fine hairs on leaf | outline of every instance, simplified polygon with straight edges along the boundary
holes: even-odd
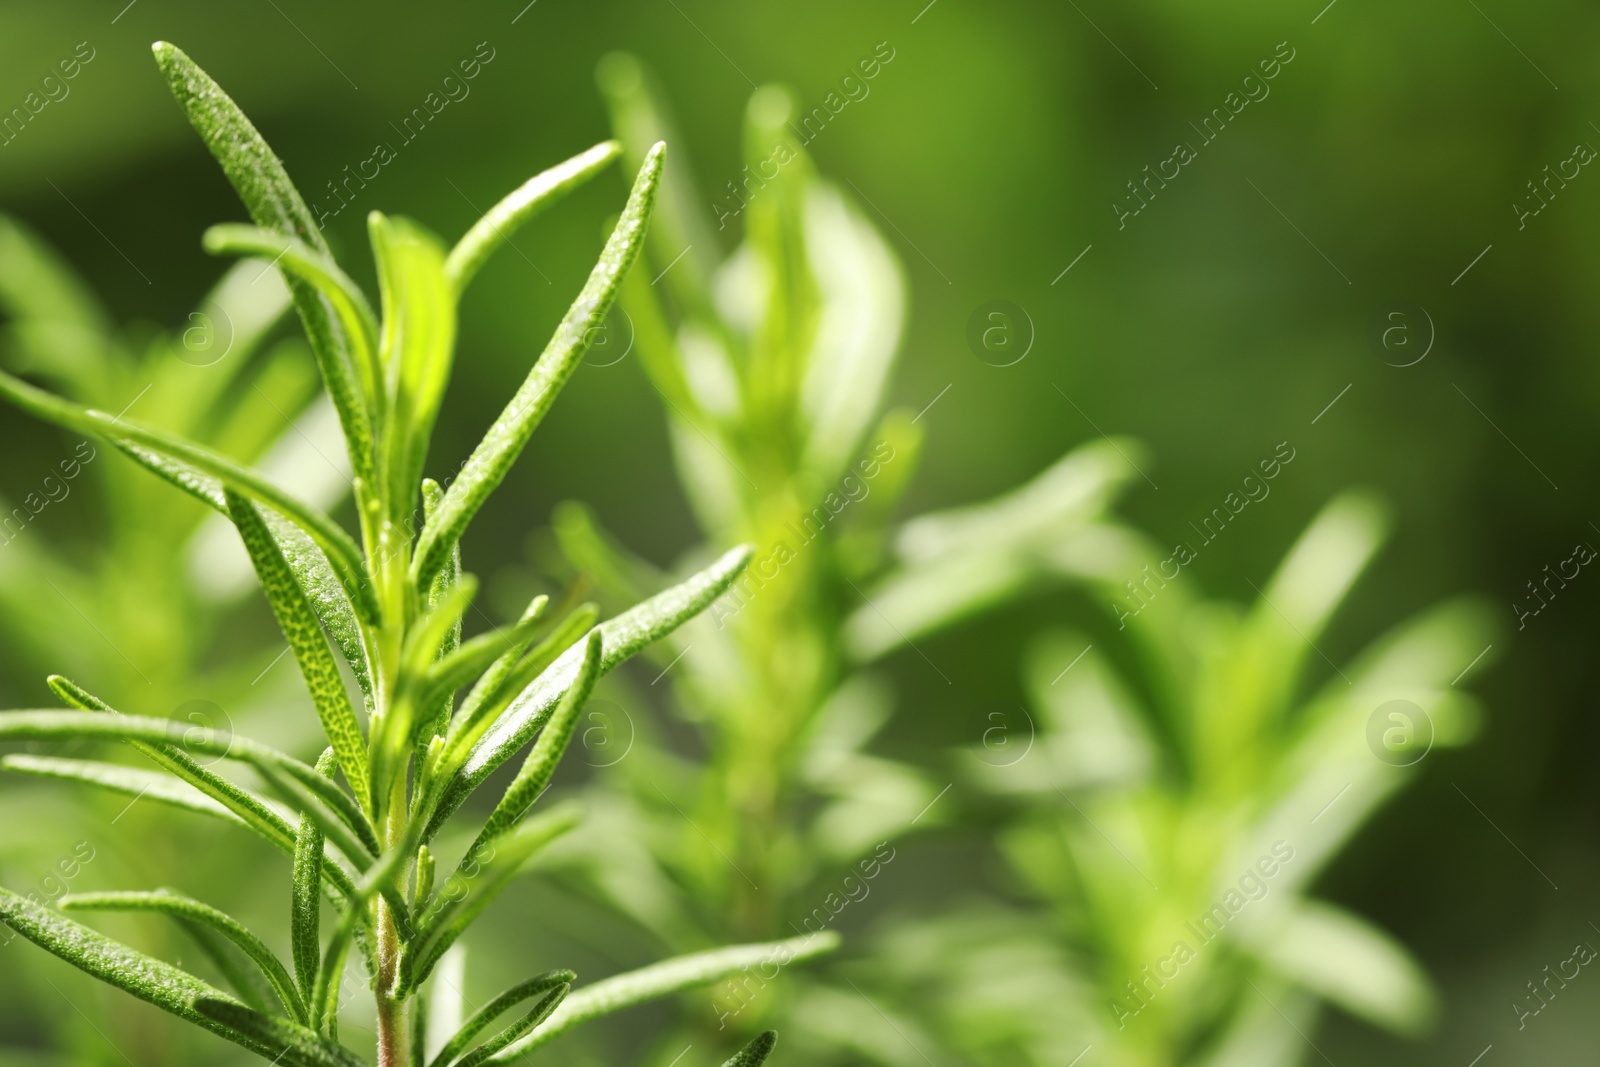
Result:
[[[630,270],[648,231],[666,158],[664,143],[648,148],[597,264],[518,391],[445,489],[424,476],[436,417],[451,377],[460,293],[511,232],[619,158],[620,146],[608,140],[536,176],[491,209],[453,248],[413,221],[372,212],[368,223],[380,294],[374,303],[336,261],[284,167],[237,105],[180,49],[158,42],[154,57],[186,115],[233,185],[255,225],[221,224],[205,234],[207,252],[267,258],[289,287],[353,467],[354,532],[254,468],[178,433],[103,413],[0,372],[0,399],[45,422],[109,442],[141,467],[225,517],[239,537],[325,739],[314,765],[249,737],[166,718],[126,714],[59,675],[48,683],[67,708],[0,712],[0,742],[74,743],[74,757],[7,754],[0,769],[150,800],[246,830],[285,854],[288,963],[223,909],[177,890],[80,892],[59,901],[63,911],[151,913],[184,924],[239,993],[235,998],[178,966],[135,951],[14,893],[0,889],[0,923],[93,976],[274,1062],[303,1067],[359,1067],[367,1058],[339,1043],[339,1014],[352,947],[371,976],[378,1067],[424,1067],[434,1046],[433,1067],[502,1062],[580,1023],[781,956],[783,964],[832,949],[834,936],[702,952],[594,984],[569,998],[574,972],[553,968],[512,987],[462,1024],[459,1012],[428,1013],[425,986],[435,967],[551,841],[584,831],[579,805],[540,806],[586,702],[605,673],[692,621],[732,587],[750,560],[749,545],[730,546],[708,567],[608,620],[591,603],[554,613],[540,596],[514,625],[470,635],[478,583],[460,567],[462,533],[508,472],[576,369]],[[432,841],[493,771],[527,749],[519,772],[486,817],[446,841],[472,840],[466,856],[444,867]],[[755,1067],[772,1046],[766,1035],[730,1062]],[[428,1034],[430,1013],[459,1025],[454,1035]],[[153,765],[137,769],[114,761],[127,745]],[[530,1001],[531,1007],[485,1040],[497,1018]],[[244,766],[259,784],[240,784],[227,775]]]

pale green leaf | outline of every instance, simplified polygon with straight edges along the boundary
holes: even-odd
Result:
[[[56,425],[105,439],[131,453],[132,457],[215,506],[214,490],[202,483],[205,478],[216,480],[244,496],[271,507],[301,527],[325,553],[358,606],[370,617],[375,614],[362,556],[353,539],[330,518],[235,462],[193,443],[123,418],[80,406],[47,393],[9,375],[0,372],[0,395],[31,415]],[[154,452],[162,462],[154,464],[142,454]]]
[[[679,957],[576,989],[541,1028],[494,1056],[489,1062],[509,1063],[579,1025],[638,1004],[726,979],[757,966],[781,967],[832,951],[839,944],[839,936],[831,930],[818,934],[775,942],[735,946]]]
[[[455,306],[451,287],[445,275],[444,252],[437,239],[414,223],[373,212],[369,217],[369,231],[378,270],[383,310],[380,350],[390,399],[383,444],[392,519],[403,522],[410,518],[416,503],[416,496],[437,413],[450,375],[456,328]]]

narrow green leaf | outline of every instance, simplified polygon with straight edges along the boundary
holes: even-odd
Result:
[[[314,820],[302,813],[294,850],[291,901],[291,933],[292,955],[301,993],[308,1003],[313,995],[317,976],[321,965],[320,924],[324,836]],[[316,768],[319,773],[331,777],[337,758],[330,747],[319,758]]]
[[[777,1031],[769,1030],[760,1034],[732,1057],[725,1061],[722,1067],[761,1067],[775,1046],[777,1039]]]
[[[287,822],[261,799],[200,765],[177,745],[130,740],[129,744],[174,776],[191,785],[226,808],[243,824],[274,846],[293,856],[297,835]],[[46,679],[51,688],[64,702],[80,710],[124,717],[108,705],[69,680],[57,675]],[[352,880],[338,864],[325,864],[325,876],[330,885],[330,897],[337,902],[349,897],[354,888]]]
[[[256,507],[230,491],[227,496],[230,515],[238,529],[274,614],[293,651],[325,731],[347,780],[364,804],[371,792],[364,738],[347,691],[317,617]]]
[[[254,504],[229,490],[226,507],[244,542],[282,633],[290,643],[314,705],[346,779],[358,798],[370,797],[370,778],[366,769],[366,742],[331,650],[304,592]]]
[[[273,508],[305,530],[327,556],[359,608],[371,619],[376,613],[360,551],[347,532],[327,516],[227,458],[159,430],[96,410],[82,407],[45,392],[0,371],[0,396],[32,415],[53,424],[99,437],[121,447],[138,461],[213,504],[205,485],[187,486],[199,476],[210,476],[242,495]],[[140,458],[142,452],[156,452],[163,458],[158,465]]]
[[[432,1060],[431,1067],[447,1067],[465,1054],[478,1034],[503,1013],[527,1000],[556,990],[560,987],[570,987],[576,976],[571,970],[552,970],[528,980],[505,991],[467,1020]],[[555,1003],[546,1011],[554,1011]]]
[[[583,604],[563,619],[552,632],[500,677],[492,688],[474,687],[455,722],[447,739],[447,749],[441,768],[447,774],[454,774],[473,747],[516,697],[594,627],[599,614],[598,605]]]
[[[525,864],[544,847],[575,828],[583,817],[580,809],[568,803],[527,821],[513,831],[465,856],[454,875],[441,885],[416,920],[416,936],[408,956],[404,988],[420,987],[444,953],[522,871]]]
[[[389,219],[376,211],[369,216],[369,230],[378,270],[383,310],[380,350],[390,398],[390,412],[384,428],[384,452],[392,519],[403,522],[413,514],[417,490],[440,403],[450,376],[456,329],[455,302],[444,268],[444,252],[437,239],[406,219]]]
[[[62,910],[103,911],[151,911],[206,926],[225,937],[247,955],[261,970],[289,1015],[303,1023],[306,1018],[306,1010],[297,989],[284,966],[261,940],[236,920],[215,908],[167,889],[151,892],[100,892],[65,895],[57,903]]]
[[[755,966],[784,966],[834,950],[840,941],[833,930],[817,934],[769,943],[734,946],[679,957],[580,988],[570,995],[543,1027],[492,1057],[490,1063],[509,1063],[586,1022],[645,1002],[726,979]]]
[[[480,1045],[469,1054],[455,1063],[454,1067],[477,1067],[511,1044],[524,1036],[548,1019],[564,1000],[571,988],[569,984],[562,984],[543,996],[524,1017]]]
[[[280,1049],[275,1045],[195,1010],[196,1001],[207,999],[234,1004],[222,991],[178,968],[138,952],[4,889],[0,889],[0,921],[37,945],[97,979],[271,1059]]]
[[[533,738],[544,724],[564,693],[574,684],[582,668],[584,649],[574,645],[525,689],[479,741],[445,791],[430,823],[430,836],[484,780]],[[605,649],[599,670],[602,676],[659,638],[667,635],[702,611],[729,589],[749,562],[754,549],[747,545],[732,549],[700,573],[600,625]]]
[[[317,223],[279,161],[257,130],[221,88],[182,51],[164,41],[152,45],[155,57],[175,97],[259,226],[300,240],[325,257],[330,253]],[[374,448],[370,407],[378,397],[360,395],[350,342],[316,288],[290,276],[289,285],[347,439],[353,468],[365,484],[372,484]]]
[[[354,369],[362,376],[363,387],[370,396],[382,396],[382,376],[378,353],[379,324],[364,294],[325,251],[321,251],[290,235],[259,227],[240,224],[220,224],[209,227],[202,237],[203,248],[210,254],[257,257],[277,266],[285,275],[314,289],[331,307],[349,344]]]
[[[313,821],[328,840],[333,844],[362,872],[368,871],[381,848],[367,826],[364,832],[357,832],[335,807],[329,804],[313,789],[270,760],[250,760],[252,765],[266,782],[292,809],[300,812]]]
[[[665,155],[665,145],[657,145],[648,155],[636,179],[629,200],[595,267],[519,391],[485,435],[450,488],[439,512],[424,528],[411,569],[419,584],[425,584],[445,562],[451,546],[459,539],[475,514],[505,476],[589,347],[592,330],[601,325],[614,299],[621,279],[638,255],[650,217]]]
[[[203,997],[195,1000],[193,1008],[200,1016],[240,1034],[247,1035],[264,1046],[279,1050],[277,1055],[268,1058],[296,1064],[300,1067],[365,1067],[363,1061],[352,1052],[323,1038],[313,1031],[285,1020],[269,1016],[231,1000]]]
[[[373,832],[348,798],[309,767],[258,742],[234,735],[190,727],[179,721],[125,715],[43,709],[0,712],[0,739],[133,741],[151,745],[182,746],[186,751],[249,763],[294,805],[312,808],[323,829],[356,863],[371,864],[369,849],[355,834]],[[281,818],[276,821],[287,851],[292,853],[295,835]],[[361,829],[348,825],[352,813]],[[337,797],[345,801],[344,807],[332,799]]]
[[[455,691],[474,679],[481,677],[503,656],[513,652],[520,654],[544,624],[542,613],[549,597],[542,596],[536,599],[536,607],[514,625],[472,639],[442,658],[430,669],[422,687],[425,704],[429,696],[436,700]]]
[[[428,668],[428,675],[419,685],[418,705],[422,708],[424,727],[418,734],[415,757],[416,764],[425,780],[429,756],[434,740],[447,733],[454,708],[454,689],[460,685],[447,687],[433,676],[441,664],[436,663]],[[428,592],[427,605],[430,610],[436,609],[445,599],[461,578],[460,542],[453,547],[448,564],[435,575]],[[422,480],[422,494],[425,521],[436,513],[444,498],[444,489],[430,477]],[[441,648],[440,661],[455,654],[461,647],[462,625],[459,618]]]
[[[329,253],[320,228],[274,153],[240,109],[212,79],[180,49],[166,42],[156,42],[151,49],[181,107],[220,165],[254,219],[262,226],[300,239],[325,256]]]
[[[461,239],[451,251],[443,267],[455,293],[461,293],[484,262],[523,225],[578,186],[586,182],[619,156],[622,147],[617,141],[605,141],[533,177],[490,209]]]
[[[524,764],[469,850],[469,854],[496,840],[513,826],[543,793],[569,744],[580,713],[598,680],[603,652],[603,634],[597,629],[590,633],[577,679],[563,696],[538,738]]]
[[[243,1002],[259,1011],[282,1012],[275,990],[259,968],[229,939],[208,926],[191,922],[180,922],[184,931],[219,971]]]
[[[227,807],[193,787],[166,774],[108,763],[17,754],[0,757],[0,768],[19,773],[89,784],[127,796],[144,799],[238,823],[243,823]]]

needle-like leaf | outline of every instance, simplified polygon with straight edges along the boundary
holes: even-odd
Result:
[[[525,1001],[558,990],[564,997],[565,990],[576,978],[571,970],[552,970],[508,989],[468,1019],[432,1060],[430,1067],[447,1067],[465,1054],[478,1034],[503,1013]],[[559,996],[546,1010],[546,1016],[559,1002]]]
[[[423,531],[411,569],[419,584],[425,584],[445,562],[451,546],[459,540],[470,521],[505,476],[589,347],[594,329],[601,325],[616,295],[620,281],[637,256],[649,221],[665,155],[665,145],[657,145],[644,161],[623,212],[586,284],[568,311],[522,386],[486,434],[450,488],[442,507]]]
[[[574,645],[525,689],[479,741],[447,787],[430,823],[430,836],[484,780],[533,738],[542,727],[564,693],[574,684],[582,667],[584,648]],[[729,551],[704,570],[600,626],[604,647],[599,671],[602,675],[703,611],[732,585],[749,562],[753,549],[743,545]]]
[[[529,819],[513,831],[465,856],[455,874],[441,885],[418,919],[413,951],[408,951],[408,971],[403,984],[410,989],[421,985],[445,952],[522,870],[525,864],[544,847],[576,827],[583,817],[580,809],[570,804],[555,808],[541,816]]]
[[[320,946],[321,885],[323,865],[324,836],[314,820],[302,814],[294,851],[291,898],[291,940],[293,961],[302,996],[308,1001],[313,994],[321,963]],[[319,759],[315,770],[331,778],[336,761],[333,750],[329,747]]]
[[[780,967],[831,951],[838,946],[839,938],[832,930],[778,942],[733,946],[679,957],[577,989],[541,1028],[493,1056],[489,1062],[499,1064],[512,1062],[582,1024],[638,1004],[725,979],[753,967],[770,966]]]
[[[325,257],[329,252],[317,223],[271,148],[227,94],[178,47],[159,41],[152,49],[177,101],[222,168],[257,225],[300,240]],[[291,276],[288,281],[327,388],[337,410],[349,445],[353,468],[366,484],[372,484],[374,439],[371,410],[378,397],[362,394],[349,340],[336,317],[314,287]]]
[[[416,495],[437,412],[450,376],[456,328],[454,293],[444,273],[444,252],[437,239],[409,220],[388,218],[375,211],[369,217],[369,232],[378,269],[383,311],[383,324],[380,345],[383,367],[387,369],[390,410],[385,426],[383,443],[391,517],[399,522],[409,518],[416,504]]]
[[[615,141],[605,141],[533,177],[490,209],[451,250],[444,268],[456,294],[463,291],[482,264],[523,225],[573,189],[587,181],[619,156],[622,147]]]
[[[273,508],[301,527],[323,550],[358,607],[370,618],[376,615],[360,551],[347,533],[327,516],[235,462],[195,444],[153,428],[96,410],[82,407],[38,389],[0,371],[0,396],[27,412],[47,422],[110,441],[173,482],[195,491],[184,482],[192,482],[197,474],[212,477],[242,495]],[[152,462],[142,453],[157,453],[164,461]]]
[[[769,1030],[760,1034],[732,1057],[725,1061],[722,1067],[761,1067],[775,1046],[777,1038],[777,1031]]]
[[[603,650],[602,632],[596,629],[588,637],[578,678],[565,694],[539,736],[523,766],[479,834],[469,854],[491,843],[510,830],[546,789],[570,741],[580,713],[598,679]]]
[[[0,889],[0,921],[42,948],[96,978],[160,1008],[240,1044],[270,1059],[282,1051],[280,1046],[195,1010],[196,1001],[211,1000],[243,1007],[201,979],[171,965],[138,952],[4,889]]]
[[[343,681],[317,617],[255,505],[230,491],[226,494],[229,512],[241,536],[273,612],[301,670],[318,715],[342,769],[357,797],[364,801],[371,795],[365,740]]]
[[[0,768],[18,773],[94,785],[109,791],[243,824],[228,808],[192,786],[168,775],[143,769],[101,762],[14,754],[0,757]]]
[[[306,1018],[306,1010],[292,979],[280,961],[260,939],[236,920],[215,908],[167,889],[150,892],[101,892],[66,895],[57,902],[62,910],[99,911],[152,911],[206,926],[225,937],[246,954],[261,970],[288,1014],[303,1024]]]
[[[211,998],[196,998],[193,1010],[202,1017],[241,1035],[246,1035],[266,1047],[280,1050],[272,1059],[296,1064],[300,1067],[365,1067],[361,1059],[348,1050],[325,1039],[311,1030],[262,1013],[231,1000]]]
[[[382,377],[378,353],[378,331],[377,320],[364,294],[325,251],[321,251],[292,236],[264,228],[239,224],[219,224],[209,228],[202,237],[203,248],[210,254],[257,257],[275,265],[291,278],[313,288],[331,307],[349,344],[353,366],[363,379],[363,387],[371,396],[382,396]]]

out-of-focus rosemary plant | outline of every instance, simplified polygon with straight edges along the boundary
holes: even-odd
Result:
[[[648,690],[616,691],[620,705],[590,713],[591,765],[605,766],[594,803],[630,849],[575,846],[563,855],[645,930],[677,950],[733,937],[814,936],[831,928],[896,855],[894,840],[915,824],[936,825],[939,787],[914,768],[864,751],[892,714],[892,695],[848,656],[845,620],[889,561],[888,523],[916,462],[923,430],[912,410],[879,411],[901,337],[907,293],[898,260],[860,207],[815,170],[795,132],[790,94],[772,87],[759,90],[747,105],[743,167],[714,221],[680,158],[668,167],[645,256],[650,265],[625,279],[613,335],[631,333],[633,351],[664,401],[674,461],[704,539],[678,568],[692,570],[732,543],[754,544],[751,567],[707,612],[654,652],[676,710],[703,738],[704,758],[686,756],[644,709]],[[1089,542],[1106,505],[1131,472],[1115,446],[1099,445],[1074,452],[1027,488],[982,510],[994,519],[981,543],[936,547],[921,578],[941,584],[936,608],[946,623],[1015,595],[1046,554],[1066,558]],[[623,549],[586,509],[573,505],[558,513],[554,532],[567,561],[620,603],[649,594],[672,579]],[[599,75],[625,155],[637,163],[668,130],[666,112],[636,59],[615,54],[602,62]],[[783,992],[769,992],[770,973],[751,969],[713,992],[689,1017],[687,1039],[716,1041],[763,1026],[787,1011]],[[717,223],[744,239],[725,255]],[[664,1061],[683,1046],[660,1046]]]
[[[801,958],[831,947],[833,938],[709,950],[573,990],[573,972],[549,969],[507,990],[463,1020],[459,977],[435,981],[447,953],[534,855],[580,822],[570,806],[528,814],[549,783],[597,678],[700,612],[739,577],[751,550],[735,546],[698,574],[603,623],[589,606],[547,620],[547,600],[537,598],[515,625],[462,639],[478,583],[460,569],[459,541],[577,367],[644,241],[665,157],[660,143],[643,158],[626,206],[589,278],[521,387],[447,488],[422,477],[433,425],[451,370],[458,298],[478,268],[517,227],[615,159],[619,147],[608,141],[532,179],[497,205],[451,249],[414,223],[373,212],[368,221],[380,284],[380,316],[330,256],[314,220],[277,158],[230,98],[179,49],[158,43],[154,54],[176,97],[243,200],[256,225],[214,226],[204,241],[212,253],[270,259],[284,275],[341,427],[352,472],[358,536],[259,472],[182,435],[65,399],[8,374],[0,375],[0,397],[40,420],[98,440],[232,521],[299,667],[329,745],[312,764],[250,738],[157,717],[127,715],[60,675],[49,684],[68,709],[0,712],[0,741],[76,742],[144,755],[157,771],[106,760],[15,754],[4,757],[6,769],[90,785],[224,820],[291,856],[289,964],[264,940],[218,909],[171,889],[70,894],[57,902],[62,910],[154,912],[190,927],[235,991],[119,943],[31,899],[0,889],[0,922],[82,971],[277,1063],[349,1067],[365,1061],[338,1041],[343,979],[352,956],[368,976],[379,1067],[464,1067],[512,1061],[579,1024],[650,998],[715,981],[759,960]],[[487,780],[532,745],[487,818],[459,833],[452,818]],[[764,1032],[729,1061],[741,1067],[761,1064],[774,1039]],[[226,760],[254,773],[248,785],[218,774],[200,761]],[[525,1015],[495,1032],[499,1016],[532,1003]],[[430,992],[439,1010],[420,1010]]]
[[[139,693],[139,705],[171,711],[199,691],[246,691],[279,649],[232,650],[221,677],[200,678],[205,655],[215,644],[217,612],[249,588],[249,566],[206,520],[210,510],[178,498],[152,479],[129,477],[128,460],[87,436],[71,442],[49,466],[20,471],[15,499],[0,502],[0,620],[12,659],[94,678],[111,690]],[[294,485],[304,500],[329,505],[348,489],[349,475],[333,409],[315,396],[315,368],[303,342],[290,338],[268,346],[265,340],[290,303],[278,273],[253,260],[234,265],[176,332],[118,328],[82,279],[35,235],[13,220],[0,218],[0,310],[6,317],[0,360],[13,371],[35,375],[80,404],[124,415],[215,448]],[[94,538],[62,532],[96,529]]]
[[[1391,937],[1350,911],[1310,896],[1315,880],[1374,812],[1408,782],[1428,750],[1470,740],[1480,712],[1461,687],[1469,670],[1481,669],[1496,629],[1480,604],[1450,601],[1400,625],[1349,659],[1329,660],[1321,650],[1330,621],[1383,539],[1383,512],[1367,495],[1349,493],[1324,508],[1248,607],[1195,597],[1192,577],[1172,570],[1176,555],[1138,548],[1122,564],[1124,579],[1103,587],[1123,626],[1106,635],[1054,632],[1036,642],[1024,666],[1031,707],[1010,709],[982,744],[962,753],[961,796],[987,796],[1011,807],[998,841],[1020,893],[1037,907],[978,906],[933,922],[903,925],[874,956],[876,980],[905,1011],[892,1025],[838,996],[807,1016],[842,1044],[883,1063],[923,1063],[904,1039],[976,1064],[1060,1064],[1092,1047],[1090,1062],[1125,1067],[1267,1065],[1322,1061],[1313,1036],[1319,1000],[1403,1036],[1426,1028],[1437,1004],[1426,974]]]

